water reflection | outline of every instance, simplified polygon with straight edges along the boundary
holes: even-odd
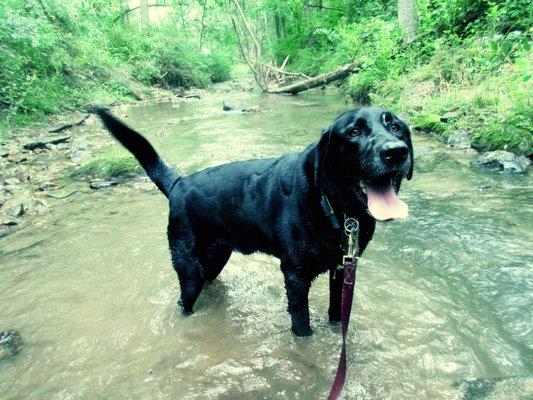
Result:
[[[24,229],[0,242],[0,290],[3,299],[0,326],[20,330],[26,342],[20,355],[0,365],[0,398],[11,399],[127,398],[136,399],[302,399],[323,398],[330,387],[337,361],[340,341],[339,329],[327,324],[327,276],[319,277],[310,291],[311,317],[315,335],[308,339],[295,338],[290,332],[283,281],[276,259],[259,254],[246,257],[235,253],[218,281],[209,286],[198,301],[195,315],[185,318],[177,313],[178,284],[170,264],[165,235],[167,207],[164,196],[126,185],[113,191],[81,192],[54,205],[53,222],[39,229]],[[514,177],[468,168],[470,154],[450,153],[431,138],[415,137],[417,160],[414,180],[404,185],[401,196],[411,205],[412,216],[406,221],[380,225],[361,263],[349,341],[349,369],[345,394],[351,399],[382,399],[525,398],[532,393],[532,293],[531,246],[531,177]],[[171,102],[123,109],[130,123],[146,134],[166,159],[184,172],[239,159],[274,156],[287,151],[298,151],[318,137],[319,130],[346,107],[335,94],[308,93],[297,97],[266,97],[239,93],[233,101],[260,106],[263,112],[247,114],[223,112],[220,94],[181,103]]]

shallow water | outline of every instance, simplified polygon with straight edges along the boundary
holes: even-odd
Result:
[[[205,289],[191,317],[180,316],[176,303],[180,291],[171,265],[165,237],[167,206],[162,194],[125,185],[117,189],[80,193],[55,203],[50,223],[39,228],[28,228],[0,240],[0,327],[20,330],[25,343],[19,354],[0,365],[0,399],[324,399],[330,387],[340,351],[340,331],[327,323],[328,292],[327,275],[317,278],[310,293],[311,317],[315,335],[301,340],[291,334],[282,276],[276,259],[260,254],[249,256],[234,254],[219,279]],[[351,399],[391,399],[528,398],[533,395],[532,274],[532,180],[526,176],[513,177],[468,167],[471,156],[460,152],[450,153],[433,139],[415,136],[415,150],[419,155],[413,181],[403,184],[402,197],[412,206],[409,220],[380,225],[361,262],[348,341],[348,375],[344,394]],[[228,94],[225,98],[263,108],[261,113],[221,112],[222,96],[213,94],[199,100],[128,107],[122,110],[131,124],[147,135],[164,158],[186,173],[228,161],[276,155],[299,150],[318,137],[319,129],[347,107],[336,94],[310,93],[295,97]],[[493,387],[483,397],[469,397],[462,380],[502,378],[513,384]]]

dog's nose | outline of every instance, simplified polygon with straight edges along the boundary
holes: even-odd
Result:
[[[386,164],[391,165],[399,165],[403,163],[407,159],[409,151],[407,145],[400,141],[394,141],[392,142],[388,142],[383,145],[380,151],[380,157]]]

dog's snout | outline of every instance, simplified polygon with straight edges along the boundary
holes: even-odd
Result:
[[[383,145],[380,151],[380,156],[384,163],[388,165],[398,165],[403,163],[407,159],[409,151],[407,145],[399,141],[393,142],[388,142]]]

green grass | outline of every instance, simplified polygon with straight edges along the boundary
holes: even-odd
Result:
[[[371,103],[409,114],[414,125],[447,138],[455,130],[467,131],[472,137],[472,146],[480,150],[506,149],[520,154],[529,155],[533,153],[533,139],[531,127],[533,123],[533,88],[530,81],[533,56],[531,49],[526,46],[517,48],[513,56],[503,56],[496,61],[483,39],[471,41],[469,46],[444,46],[426,62],[412,67],[405,73],[398,73],[392,66],[390,76],[384,76],[366,71],[362,76],[354,75],[347,81],[344,88],[356,100],[361,97],[360,90],[363,85],[369,91],[364,94],[370,99]],[[458,111],[459,117],[445,123],[440,121],[440,116],[449,111]],[[472,54],[477,54],[477,59],[472,58]]]
[[[0,137],[16,133],[17,128],[36,122],[45,121],[47,116],[68,110],[73,110],[90,101],[98,101],[103,104],[129,101],[150,96],[149,86],[176,87],[204,87],[229,78],[232,61],[226,48],[222,45],[216,46],[216,50],[206,53],[199,51],[196,39],[172,21],[145,29],[133,24],[123,24],[115,20],[117,10],[114,5],[101,2],[96,6],[90,1],[45,0],[35,1],[1,0],[0,5],[0,57],[2,64],[0,71]]]
[[[78,179],[94,178],[107,179],[127,179],[144,173],[144,171],[138,162],[133,156],[127,155],[126,151],[116,146],[105,150],[94,159],[79,167],[73,172],[72,176]]]

